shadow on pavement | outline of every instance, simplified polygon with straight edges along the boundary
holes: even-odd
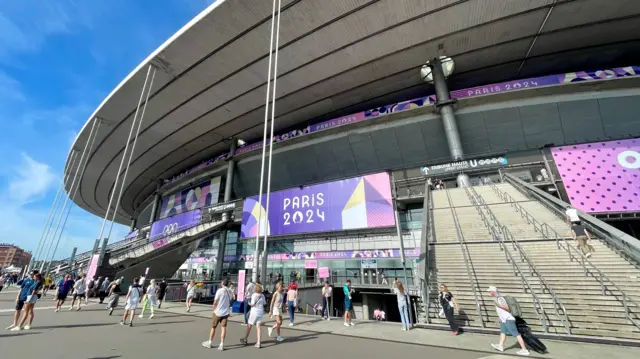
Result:
[[[0,338],[7,338],[21,336],[29,335],[34,334],[39,334],[39,332],[21,332],[23,333],[7,334],[0,334]]]
[[[86,358],[89,359],[111,359],[120,358],[123,356],[118,355],[116,356],[100,357],[96,357]]]

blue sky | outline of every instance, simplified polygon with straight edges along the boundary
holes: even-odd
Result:
[[[156,48],[197,14],[211,4],[214,0],[23,0],[19,1],[0,1],[0,139],[0,242],[14,243],[29,250],[35,250],[61,177],[65,159],[78,131],[105,96],[134,68]],[[89,214],[74,205],[56,257],[67,257],[75,245],[81,250],[90,250],[102,219]],[[111,241],[122,238],[128,231],[128,227],[116,226]]]

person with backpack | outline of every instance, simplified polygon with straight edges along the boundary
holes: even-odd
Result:
[[[130,315],[129,327],[132,327],[136,309],[139,301],[142,295],[142,289],[139,284],[139,278],[133,278],[133,284],[129,288],[125,301],[126,302],[125,309],[120,325],[125,325],[127,316]]]
[[[515,336],[521,348],[516,354],[526,356],[530,355],[530,353],[527,349],[523,339],[517,328],[516,322],[516,318],[521,316],[522,312],[519,303],[514,297],[506,296],[502,296],[498,293],[498,289],[494,286],[490,286],[487,290],[495,300],[496,311],[500,320],[500,339],[499,344],[490,344],[494,349],[504,353],[504,345],[506,341],[506,335]]]

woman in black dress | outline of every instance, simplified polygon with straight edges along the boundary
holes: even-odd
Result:
[[[459,331],[459,327],[455,321],[454,314],[454,310],[459,313],[459,307],[456,301],[451,292],[449,292],[447,287],[445,284],[441,284],[438,298],[442,309],[441,312],[443,312],[448,322],[452,332],[454,335],[458,335]]]

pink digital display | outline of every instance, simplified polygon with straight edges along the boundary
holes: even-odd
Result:
[[[627,140],[612,141],[557,147],[551,149],[552,154],[555,161],[571,203],[574,207],[589,213],[626,212],[640,211],[640,139],[631,139]]]

